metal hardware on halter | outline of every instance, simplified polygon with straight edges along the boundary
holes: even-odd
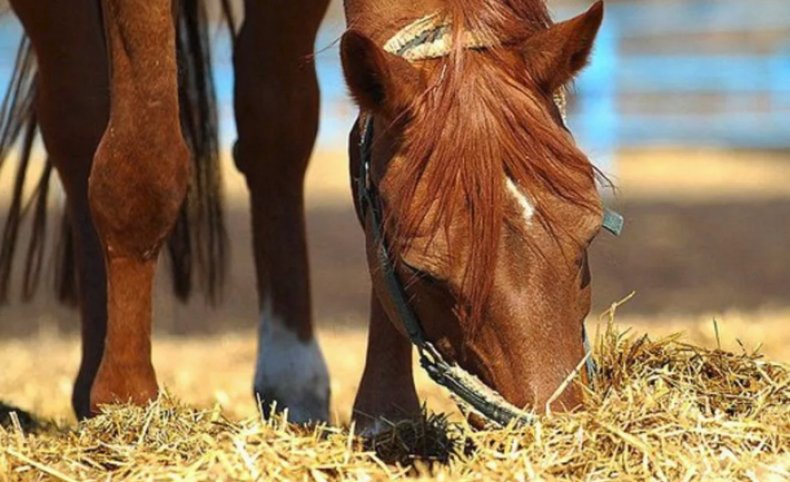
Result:
[[[512,423],[519,425],[532,423],[535,417],[533,413],[522,410],[506,401],[502,396],[456,364],[447,362],[426,337],[419,320],[409,304],[405,290],[397,276],[383,231],[383,220],[377,192],[370,175],[371,153],[370,147],[373,135],[373,117],[361,115],[359,125],[360,132],[359,155],[359,172],[356,182],[358,203],[363,218],[369,219],[378,262],[386,284],[386,294],[413,345],[417,348],[420,364],[434,382],[446,388],[461,402],[490,421],[502,427]],[[605,214],[604,227],[617,235],[622,228],[622,216],[607,210]],[[590,381],[594,378],[596,369],[590,353],[591,348],[585,331],[583,327],[583,340],[586,356],[586,367]],[[606,226],[606,216],[620,223],[609,221],[610,226]]]
[[[624,225],[624,220],[623,216],[616,212],[610,209],[605,207],[603,213],[603,218],[602,227],[608,231],[615,236],[619,236],[622,232]]]

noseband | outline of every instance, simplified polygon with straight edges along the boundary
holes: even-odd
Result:
[[[376,251],[376,259],[383,276],[387,300],[396,313],[410,340],[418,352],[420,364],[434,382],[448,389],[464,413],[475,413],[501,428],[512,423],[518,426],[533,424],[536,415],[513,405],[475,376],[464,370],[456,363],[447,361],[428,339],[416,314],[409,303],[406,292],[396,273],[389,247],[383,232],[383,218],[379,194],[371,178],[371,145],[373,137],[373,116],[362,114],[360,118],[359,167],[358,176],[355,180],[356,194],[363,220],[368,220]],[[410,60],[441,57],[448,49],[446,43],[449,32],[447,24],[439,24],[436,15],[423,18],[407,26],[385,45],[385,49]],[[602,227],[615,235],[619,235],[623,227],[623,217],[605,207]],[[586,330],[583,325],[582,329],[585,354],[584,360],[589,379],[593,379],[596,371]],[[482,46],[471,37],[469,48],[478,48]],[[564,103],[564,97],[557,102],[561,107]],[[415,55],[421,49],[429,51]]]

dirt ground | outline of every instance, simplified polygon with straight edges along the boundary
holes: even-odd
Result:
[[[790,201],[790,154],[737,152],[664,150],[624,152],[618,160],[618,172],[612,177],[619,190],[608,202],[626,216],[626,228],[620,239],[603,234],[594,243],[591,256],[593,266],[594,314],[635,290],[636,297],[621,310],[621,316],[645,318],[688,315],[710,319],[734,312],[745,313],[780,310],[790,306]],[[345,155],[341,152],[320,152],[311,163],[306,189],[308,202],[308,224],[315,316],[320,326],[363,326],[366,315],[369,289],[361,233],[352,209]],[[254,328],[257,308],[245,185],[239,175],[228,165],[226,170],[228,230],[231,243],[231,263],[223,304],[212,309],[199,296],[183,306],[171,296],[165,268],[156,290],[156,328],[162,332],[180,334],[217,333]],[[34,303],[22,304],[15,293],[11,305],[0,307],[0,334],[23,335],[54,328],[68,333],[77,330],[77,314],[54,303],[47,279]],[[44,270],[52,271],[52,262]]]
[[[251,388],[256,345],[255,332],[248,330],[221,334],[189,336],[158,335],[154,343],[154,364],[158,372],[160,385],[185,402],[198,407],[222,406],[226,414],[233,418],[250,418],[256,414]],[[73,421],[70,406],[72,383],[79,359],[79,341],[77,336],[43,332],[35,335],[18,338],[6,338],[0,342],[0,398],[46,418],[68,423]],[[363,329],[332,327],[324,323],[319,331],[319,339],[326,356],[331,376],[332,416],[335,423],[348,423],[354,398],[363,367],[366,337]],[[790,309],[781,312],[732,316],[718,322],[719,339],[723,348],[740,354],[744,348],[751,351],[759,346],[768,359],[790,362],[790,331],[787,327]],[[718,343],[712,321],[708,318],[680,317],[660,320],[632,318],[622,322],[636,333],[649,333],[655,338],[683,331],[687,340],[701,346],[716,347]],[[418,392],[431,410],[457,414],[455,406],[442,389],[431,382],[419,368],[415,368]]]

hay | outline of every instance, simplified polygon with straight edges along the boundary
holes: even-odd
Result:
[[[259,419],[236,421],[225,418],[220,407],[202,410],[188,407],[166,394],[146,408],[113,407],[94,419],[76,426],[45,425],[31,433],[17,424],[0,429],[0,480],[83,480],[87,479],[144,480],[182,479],[199,480],[387,480],[404,477],[443,480],[619,479],[632,480],[788,480],[790,468],[790,371],[786,365],[770,362],[745,349],[738,354],[692,346],[675,337],[656,340],[619,333],[611,328],[596,340],[596,357],[602,374],[588,392],[586,411],[540,417],[535,426],[519,430],[509,429],[493,432],[475,432],[462,423],[450,423],[444,416],[429,415],[424,422],[393,424],[390,431],[366,442],[353,435],[353,428],[311,427],[290,426],[282,415],[266,422]]]

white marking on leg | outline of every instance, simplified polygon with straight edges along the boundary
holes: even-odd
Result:
[[[527,225],[531,225],[531,220],[535,212],[535,207],[518,186],[508,177],[506,179],[506,186],[508,190],[518,203],[522,210],[524,219]]]
[[[266,404],[276,400],[279,408],[288,407],[288,419],[293,422],[324,421],[328,419],[329,392],[329,377],[325,361],[315,338],[306,341],[300,340],[296,333],[289,328],[281,317],[273,313],[271,302],[265,302],[261,318],[259,333],[259,343],[254,386],[256,393]]]

